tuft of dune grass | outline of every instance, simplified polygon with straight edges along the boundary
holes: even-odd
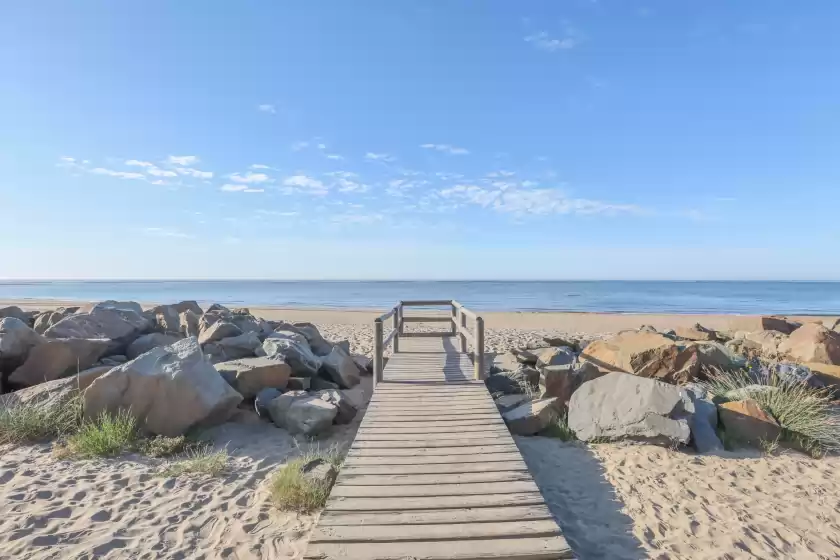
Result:
[[[110,414],[103,412],[93,420],[83,422],[76,433],[69,436],[66,442],[58,452],[59,456],[65,458],[80,458],[111,457],[134,449],[141,437],[136,418],[128,411],[122,410],[115,414]]]
[[[229,455],[226,449],[214,451],[210,445],[203,445],[186,451],[183,459],[170,463],[163,472],[163,476],[175,477],[184,475],[197,476],[218,476],[227,471]]]
[[[7,401],[0,402],[0,444],[12,444],[35,443],[69,435],[77,431],[82,419],[82,403],[80,397],[76,396],[57,403],[13,404]]]
[[[332,482],[328,483],[312,480],[304,476],[303,468],[312,461],[322,460],[339,469],[342,460],[337,452],[332,451],[325,453],[308,453],[289,462],[275,473],[270,480],[270,490],[272,501],[280,510],[295,511],[301,513],[308,513],[323,508],[332,489]]]

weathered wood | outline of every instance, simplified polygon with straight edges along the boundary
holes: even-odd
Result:
[[[404,300],[399,303],[404,307],[445,306],[452,305],[452,300]]]
[[[353,446],[348,453],[348,457],[367,456],[387,457],[410,456],[419,458],[431,456],[446,456],[451,457],[464,455],[469,456],[487,453],[497,453],[518,452],[518,449],[514,443],[505,443],[488,444],[480,446],[456,447],[417,447],[399,448],[391,446],[385,447]]]
[[[313,546],[304,558],[311,559],[340,558],[346,560],[405,560],[409,558],[413,560],[480,560],[496,558],[503,558],[509,560],[551,560],[575,558],[566,541],[562,536],[552,536],[515,539],[453,540],[403,542],[359,543],[318,543]]]
[[[468,523],[387,525],[368,525],[363,532],[353,527],[339,526],[321,526],[313,534],[310,541],[315,543],[336,542],[352,543],[350,542],[368,543],[428,540],[461,540],[536,537],[555,536],[561,534],[554,520],[530,520],[526,521],[515,521]]]
[[[542,495],[538,492],[449,496],[394,497],[346,497],[330,499],[326,507],[326,511],[377,511],[443,509],[518,506],[544,505]]]
[[[484,325],[483,318],[477,316],[476,321],[475,348],[474,357],[474,375],[476,380],[484,380]]]
[[[472,473],[437,474],[412,474],[364,475],[353,473],[351,469],[346,472],[342,472],[338,479],[339,483],[345,486],[388,486],[421,485],[456,484],[512,482],[517,481],[531,481],[530,474],[526,471],[496,471]]]
[[[383,380],[384,361],[383,340],[383,327],[381,319],[374,322],[374,384],[377,384]]]
[[[517,506],[493,508],[458,509],[379,512],[354,513],[338,512],[324,512],[319,521],[319,525],[326,526],[353,526],[426,524],[449,523],[469,523],[535,520],[544,520],[553,519],[547,507],[543,505],[538,506]]]
[[[453,456],[448,454],[436,455],[425,455],[421,456],[413,453],[404,453],[400,455],[391,455],[385,456],[369,452],[361,454],[348,455],[344,466],[361,466],[410,465],[415,465],[419,466],[444,464],[465,465],[473,463],[478,464],[487,464],[495,462],[505,462],[522,460],[518,448],[507,448],[509,449],[487,451],[479,455],[465,455]]]
[[[451,318],[444,316],[403,316],[403,322],[408,323],[433,322],[441,322],[446,323],[451,322]],[[439,335],[442,333],[434,333]]]
[[[399,340],[399,335],[401,331],[401,306],[398,305],[395,309],[395,312],[393,316],[392,333],[389,337],[393,337],[393,351],[395,354],[400,352]]]
[[[525,471],[529,470],[523,460],[503,460],[494,462],[492,461],[476,463],[459,463],[392,465],[383,466],[345,463],[342,467],[341,475],[349,474],[358,475],[371,475],[375,474],[384,475],[431,474],[456,474],[498,472]]]

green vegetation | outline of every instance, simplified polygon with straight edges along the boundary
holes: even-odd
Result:
[[[744,370],[723,371],[718,369],[711,369],[706,372],[708,379],[705,385],[711,395],[721,401],[731,400],[733,396],[743,397],[747,396],[757,402],[762,409],[773,417],[783,429],[782,441],[804,450],[815,456],[834,451],[840,451],[840,416],[832,403],[830,390],[812,388],[803,383],[786,381],[774,374],[765,379],[761,378],[757,379]],[[772,387],[772,389],[755,389],[756,385]]]
[[[114,456],[135,449],[141,437],[136,420],[128,411],[121,411],[113,415],[103,412],[94,421],[84,421],[76,433],[72,434],[58,453],[61,457],[89,458]]]
[[[575,433],[569,428],[567,420],[567,414],[565,413],[558,417],[557,421],[553,423],[543,430],[540,435],[557,438],[563,441],[572,441],[576,440]]]
[[[185,435],[175,437],[158,436],[144,440],[141,444],[140,451],[145,455],[152,457],[169,457],[175,455],[197,451],[207,444]]]
[[[175,476],[188,475],[199,476],[203,475],[214,476],[218,476],[222,474],[227,470],[228,464],[228,454],[226,449],[217,451],[213,451],[212,446],[206,444],[191,448],[185,452],[184,459],[169,464],[163,472],[163,476]]]
[[[64,437],[77,431],[82,419],[81,398],[75,397],[51,404],[27,405],[13,404],[6,402],[0,402],[0,444],[12,443],[16,444],[41,442],[58,437]]]
[[[306,513],[323,508],[329,495],[333,480],[319,480],[305,476],[303,468],[312,461],[322,460],[338,469],[341,463],[340,457],[335,451],[326,453],[310,453],[292,460],[273,475],[270,482],[270,489],[272,500],[279,509]]]

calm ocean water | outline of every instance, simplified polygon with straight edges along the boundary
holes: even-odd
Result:
[[[345,281],[5,281],[0,283],[0,299],[29,300],[49,299],[82,301],[112,299],[163,302],[192,299],[202,302],[300,307],[337,308],[388,308],[401,299],[457,299],[469,307],[486,311],[530,311],[539,310],[593,312],[728,313],[744,314],[765,313],[788,314],[840,314],[840,283],[822,282],[750,282],[538,281],[528,282],[506,281],[395,281],[391,282]]]

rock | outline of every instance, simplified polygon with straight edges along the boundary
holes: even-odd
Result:
[[[154,348],[162,346],[168,346],[183,338],[177,335],[160,333],[156,332],[140,336],[135,341],[128,345],[125,356],[129,359],[134,359],[142,354]]]
[[[538,341],[528,341],[525,346],[525,349],[530,350],[537,350],[550,347],[551,345],[542,340]]]
[[[818,375],[817,375],[807,366],[790,362],[760,363],[750,369],[757,367],[763,379],[770,379],[774,377],[787,384],[801,383],[809,386],[813,388],[821,388],[825,386]]]
[[[814,362],[835,365],[840,365],[840,333],[829,330],[817,323],[808,323],[797,329],[791,334],[789,338],[781,343],[778,349],[780,353],[788,356],[800,362]]]
[[[97,378],[111,369],[108,367],[93,367],[73,376],[41,383],[15,392],[0,396],[0,409],[18,406],[37,406],[50,407],[57,406],[82,392]]]
[[[835,391],[840,389],[840,366],[810,362],[809,362],[802,365],[809,368],[814,375],[824,386],[834,388]]]
[[[331,389],[336,390],[341,389],[339,385],[331,381],[324,379],[320,374],[311,378],[310,389],[314,391],[330,390]]]
[[[318,486],[327,490],[332,487],[338,474],[337,468],[330,463],[322,459],[315,459],[308,462],[301,467],[301,472],[304,479],[311,484]]]
[[[262,418],[266,418],[270,420],[269,407],[270,402],[282,394],[282,392],[278,389],[269,387],[263,389],[258,392],[255,398],[255,408],[257,415]]]
[[[181,334],[185,336],[196,336],[198,331],[188,332],[188,326],[185,321],[185,317],[189,320],[194,316],[196,326],[200,317],[203,312],[195,301],[183,301],[176,304],[156,306],[147,312],[153,316],[159,330],[163,332],[175,334]]]
[[[230,309],[220,304],[214,303],[206,310],[206,313],[208,313],[220,311],[226,313],[231,313]]]
[[[656,328],[650,325],[641,325],[643,326],[639,327],[638,332],[647,333],[657,334],[658,332]]]
[[[305,336],[313,352],[317,356],[327,356],[331,351],[333,346],[323,338],[315,325],[308,323],[295,323],[294,325],[298,330],[302,334]]]
[[[255,357],[257,349],[261,347],[261,343],[258,333],[254,331],[248,331],[236,336],[221,339],[215,343],[222,351],[229,361],[242,358]]]
[[[705,388],[695,383],[689,383],[682,388],[694,407],[694,414],[688,417],[691,434],[691,444],[699,453],[707,453],[721,451],[724,447],[717,434],[716,430],[718,423],[717,407],[709,397]]]
[[[243,333],[248,332],[253,332],[263,336],[269,334],[273,331],[268,324],[256,318],[249,314],[233,314],[229,319],[229,321],[236,325]]]
[[[180,332],[187,337],[197,337],[200,333],[199,322],[200,324],[200,316],[189,310],[183,312],[179,314]]]
[[[235,337],[243,333],[241,329],[234,324],[223,320],[219,320],[209,324],[205,319],[209,315],[203,315],[199,324],[199,329],[200,333],[198,337],[199,344],[203,345],[212,342],[219,341],[226,338]]]
[[[576,359],[574,352],[570,347],[553,347],[539,351],[536,365],[538,369],[548,366],[553,366],[570,365],[574,363]]]
[[[24,362],[32,348],[45,342],[44,338],[20,319],[11,316],[0,319],[0,370],[8,371],[15,368]]]
[[[797,325],[782,318],[766,316],[752,316],[748,317],[740,317],[730,321],[733,330],[740,331],[775,331],[784,334],[791,334],[797,327]]]
[[[154,434],[172,437],[180,435],[193,426],[218,424],[227,420],[242,400],[242,396],[229,386],[204,356],[196,338],[187,338],[167,347],[157,347],[135,359],[112,369],[94,381],[84,393],[85,414],[89,418],[94,418],[104,411],[113,413],[120,409],[129,410],[146,430]]]
[[[544,429],[557,420],[559,412],[558,409],[558,399],[553,398],[527,402],[501,415],[512,433],[519,435],[532,435]]]
[[[322,360],[321,369],[330,379],[341,387],[347,389],[359,384],[361,372],[358,367],[349,355],[344,352],[340,347],[337,346],[332,348],[331,352]]]
[[[335,343],[334,346],[340,348],[345,354],[350,355],[351,355],[351,353],[350,342],[346,340],[342,340]]]
[[[304,335],[296,332],[284,330],[275,330],[267,335],[264,340],[274,339],[289,340],[308,347],[309,345],[308,341]]]
[[[107,366],[114,367],[128,361],[127,357],[123,355],[111,355],[100,359],[97,363],[97,365]]]
[[[140,312],[134,312],[134,306],[140,306],[131,302],[104,302],[96,305],[89,313],[79,313],[67,316],[46,330],[44,334],[47,338],[109,339],[114,342],[111,349],[113,353],[126,346],[140,335],[148,330],[151,324]]]
[[[142,307],[138,302],[128,301],[106,300],[83,307],[85,311],[90,312],[101,309],[119,311],[140,315],[143,313]]]
[[[355,417],[357,412],[357,408],[344,393],[338,390],[329,389],[319,391],[316,396],[325,401],[332,404],[338,409],[334,419],[334,424],[349,424]],[[312,382],[318,379],[316,376]]]
[[[677,336],[683,339],[695,341],[715,341],[719,339],[716,331],[703,327],[701,324],[697,323],[692,327],[685,327],[679,326],[674,329]]]
[[[745,367],[746,363],[746,359],[742,356],[732,351],[723,344],[716,342],[698,342],[687,347],[689,351],[695,347],[697,354],[697,358],[701,366],[714,367],[726,370],[741,368]]]
[[[776,331],[759,331],[757,332],[742,332],[736,333],[736,339],[741,338],[745,340],[759,345],[761,354],[766,357],[771,358],[777,357],[779,353],[779,347],[789,336]]]
[[[721,423],[729,436],[733,436],[737,440],[752,445],[759,445],[763,442],[774,442],[782,433],[781,428],[775,420],[761,408],[758,402],[752,399],[722,403],[718,408]]]
[[[539,351],[535,350],[519,349],[515,349],[511,351],[519,363],[522,364],[534,366],[537,362],[539,358]]]
[[[497,354],[493,356],[493,360],[491,368],[496,371],[515,371],[521,364],[513,352],[505,352],[507,353]]]
[[[363,375],[368,374],[372,374],[373,370],[373,362],[372,358],[359,354],[351,354],[351,357]]]
[[[291,373],[290,366],[277,357],[257,357],[234,360],[215,364],[215,368],[230,385],[245,398],[253,398],[265,388],[286,389]]]
[[[293,375],[303,377],[315,376],[321,366],[321,359],[313,354],[307,345],[287,339],[267,338],[263,343],[260,350],[256,353],[270,356],[275,355],[281,355],[292,368]]]
[[[734,339],[727,341],[724,345],[730,352],[741,355],[748,358],[762,355],[762,345],[756,342],[743,338],[738,339]]]
[[[500,393],[507,394],[522,394],[524,391],[518,380],[514,378],[512,374],[504,374],[500,373],[492,374],[488,375],[484,381],[487,388],[491,394],[496,394]]]
[[[55,311],[49,311],[41,313],[35,317],[33,329],[40,334],[44,334],[48,328],[56,324],[65,317],[72,314],[72,313],[63,308],[59,308]]]
[[[42,344],[37,345],[31,349],[25,362],[10,375],[9,381],[21,386],[30,386],[74,374],[92,367],[111,346],[111,341],[107,339],[48,339]]]
[[[0,308],[0,319],[9,318],[14,318],[19,320],[28,326],[33,316],[39,312],[33,312],[23,311],[19,306],[9,306],[7,307]]]
[[[664,445],[679,443],[686,444],[690,438],[689,417],[693,412],[690,401],[678,387],[651,379],[615,372],[584,383],[573,393],[569,403],[568,424],[580,440],[589,441],[605,438],[610,439],[626,438]]]
[[[592,341],[582,352],[580,358],[591,362],[603,370],[609,372],[617,371],[629,373],[642,377],[654,378],[671,383],[684,383],[694,380],[699,370],[699,364],[695,348],[686,349],[678,345],[672,340],[660,334],[631,331],[625,331],[608,339]]]
[[[317,397],[310,396],[304,392],[292,391],[281,395],[272,400],[268,407],[270,416],[275,424],[279,427],[287,429],[292,434],[302,434],[308,436],[315,435],[329,429],[338,412],[337,406]]]
[[[576,368],[572,364],[560,366],[550,366],[543,368],[540,373],[540,386],[542,390],[542,398],[556,397],[564,410],[573,393],[584,382],[600,377],[605,374],[594,365],[589,362],[585,362]]]
[[[312,377],[290,377],[287,384],[287,390],[304,391],[308,391],[311,387]]]
[[[503,414],[531,400],[531,398],[524,394],[505,394],[494,401],[500,413]]]
[[[542,339],[548,346],[553,347],[568,347],[576,351],[580,351],[579,342],[577,339],[563,337],[549,336],[544,336]]]
[[[726,400],[737,401],[747,399],[752,399],[763,393],[772,393],[778,391],[777,387],[769,385],[765,385],[756,383],[726,392],[722,397]]]

